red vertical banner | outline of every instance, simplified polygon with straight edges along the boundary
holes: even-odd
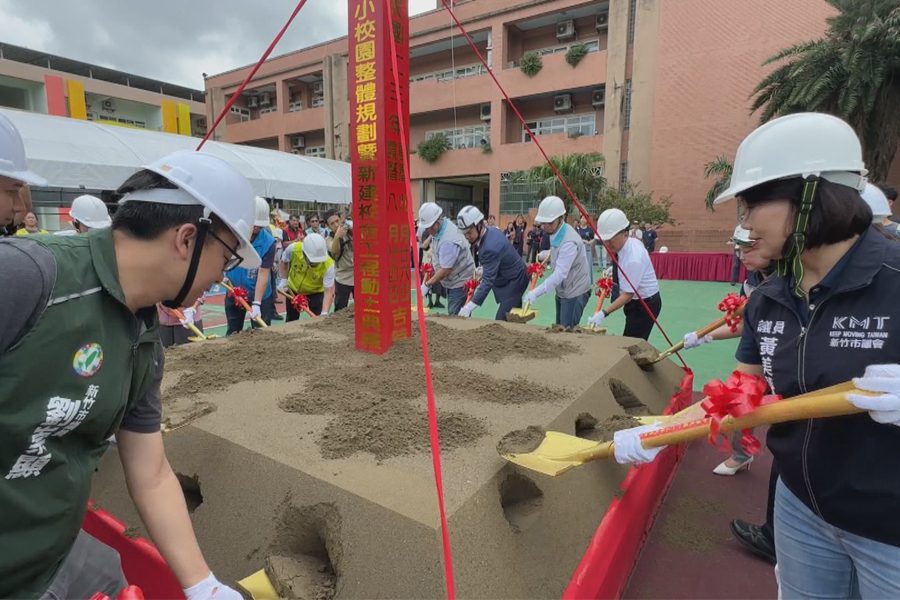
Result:
[[[45,73],[44,78],[48,114],[58,116],[68,116],[68,112],[65,91],[65,83],[62,77],[46,74]]]
[[[349,77],[351,158],[353,187],[354,249],[355,342],[358,349],[380,354],[386,352],[395,340],[411,337],[409,228],[407,218],[406,176],[401,148],[401,121],[407,133],[409,124],[408,73],[408,14],[405,0],[391,0],[391,17],[381,0],[349,0]],[[400,90],[395,87],[391,53],[396,55],[399,72]],[[396,44],[392,43],[388,27],[393,27]],[[401,97],[402,111],[397,110],[397,94]]]

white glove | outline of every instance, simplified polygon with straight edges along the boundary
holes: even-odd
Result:
[[[533,290],[526,293],[523,299],[523,303],[529,305],[533,305],[537,300],[540,296]]]
[[[420,288],[421,294],[423,297],[427,296],[430,292],[430,286],[428,285],[423,281]]]
[[[474,310],[479,306],[473,302],[469,302],[464,305],[458,314],[460,317],[469,318]]]
[[[276,286],[278,290],[282,292],[286,292],[290,289],[288,287],[288,283],[287,279],[278,279],[276,283]]]
[[[697,332],[689,332],[683,336],[684,349],[690,349],[698,347],[702,345],[710,343],[714,341],[710,333],[702,337],[698,337]]]
[[[195,585],[183,590],[187,600],[243,600],[243,596],[240,593],[218,581],[211,572],[208,577]]]
[[[591,316],[588,320],[588,324],[594,327],[600,327],[606,318],[606,314],[602,310]]]
[[[854,385],[861,390],[884,393],[878,396],[867,396],[856,394],[848,394],[847,398],[854,406],[868,411],[872,419],[879,423],[900,426],[900,364],[886,364],[882,365],[870,365],[866,369],[863,377],[853,379]]]
[[[249,314],[250,318],[254,320],[261,317],[261,312],[259,304],[254,302],[251,307],[251,310]]]
[[[656,457],[663,447],[649,449],[645,449],[642,444],[640,438],[641,434],[658,429],[662,426],[658,422],[657,424],[647,425],[621,430],[614,433],[614,448],[616,461],[620,464],[640,464],[652,462]]]
[[[184,319],[180,321],[183,326],[186,326],[190,324],[194,324],[195,320],[195,308],[185,308],[182,312]]]
[[[550,250],[543,250],[538,253],[536,257],[539,263],[543,263],[547,258],[550,254]]]
[[[480,266],[475,269],[474,273],[473,278],[479,281],[482,279],[483,273],[483,267]]]

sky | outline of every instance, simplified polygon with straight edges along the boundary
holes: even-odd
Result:
[[[202,73],[215,74],[255,62],[260,56],[290,15],[297,3],[293,0],[263,0],[255,3],[241,0],[0,0],[0,41],[197,89],[204,89]],[[274,51],[274,56],[345,35],[347,27],[347,3],[343,0],[308,0]],[[411,15],[433,9],[436,0],[409,0]]]

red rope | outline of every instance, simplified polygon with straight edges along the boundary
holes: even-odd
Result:
[[[532,141],[536,146],[552,171],[589,225],[597,238],[599,237],[594,221],[573,192],[556,166],[550,159],[537,138],[497,78],[465,28],[457,17],[447,0],[441,0],[444,6],[478,58],[504,97],[507,103],[522,124]],[[669,345],[674,345],[669,337],[631,280],[621,267],[607,244],[601,239],[601,243],[607,251],[612,261],[619,269],[619,274],[623,276],[635,292],[635,296],[641,304]],[[687,369],[687,365],[680,353],[676,353],[683,366]]]
[[[397,108],[399,117],[401,151],[404,163],[404,180],[407,199],[407,217],[410,234],[410,241],[416,276],[417,317],[422,347],[425,376],[430,444],[440,521],[447,597],[451,600],[455,599],[455,590],[452,553],[448,522],[446,517],[440,448],[440,442],[435,395],[430,358],[428,348],[428,339],[421,285],[420,267],[416,239],[416,233],[411,202],[412,198],[407,134],[401,97],[401,87],[396,52],[390,51],[393,72],[393,83],[395,87]],[[393,29],[393,18],[391,0],[382,0],[387,12],[389,24],[388,28],[392,49],[396,47],[396,41]]]
[[[218,126],[238,98],[263,64],[272,52],[306,2],[308,0],[300,0],[284,25],[275,37],[248,75],[226,103],[222,110],[195,150],[199,151],[211,137]]]

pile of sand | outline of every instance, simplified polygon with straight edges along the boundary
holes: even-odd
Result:
[[[354,310],[348,309],[289,334],[273,330],[251,330],[214,343],[171,349],[167,355],[167,370],[181,372],[176,382],[162,391],[167,412],[178,412],[182,419],[178,424],[169,419],[170,428],[214,409],[209,403],[192,399],[199,394],[220,391],[243,381],[261,381],[302,376],[305,383],[278,403],[285,412],[333,417],[317,441],[324,458],[342,458],[366,451],[380,460],[396,456],[425,452],[429,449],[427,413],[424,409],[425,385],[424,368],[417,326],[413,338],[398,342],[383,356],[354,351]],[[466,332],[428,321],[429,354],[433,364],[432,376],[439,404],[444,408],[459,400],[515,405],[556,400],[570,392],[564,388],[543,386],[519,377],[511,380],[497,378],[450,362],[482,358],[495,362],[511,356],[563,356],[577,351],[577,347],[567,342],[549,341],[538,333],[510,330],[495,322]],[[488,433],[484,423],[463,411],[442,409],[437,412],[443,450],[470,445]],[[346,356],[344,365],[318,358],[323,356]],[[324,341],[318,332],[328,334]]]

